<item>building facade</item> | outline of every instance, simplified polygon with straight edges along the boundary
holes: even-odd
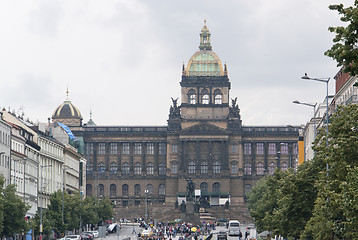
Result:
[[[161,203],[172,207],[177,200],[185,199],[187,179],[191,178],[195,185],[197,200],[213,206],[224,205],[228,200],[231,205],[244,203],[246,195],[260,178],[268,174],[272,174],[276,168],[285,170],[291,167],[295,168],[297,157],[298,127],[274,126],[242,126],[240,111],[236,97],[230,98],[231,85],[226,64],[222,64],[217,54],[212,49],[210,32],[205,24],[201,31],[199,49],[182,68],[182,74],[180,83],[181,103],[173,97],[166,126],[97,126],[90,118],[90,124],[82,124],[82,118],[77,108],[67,99],[62,108],[68,110],[62,114],[56,108],[53,118],[54,122],[68,123],[75,136],[83,140],[85,147],[85,157],[87,161],[86,195],[111,198],[118,209],[132,207],[144,208],[147,204]]]

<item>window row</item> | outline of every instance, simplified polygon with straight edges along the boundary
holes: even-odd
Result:
[[[256,166],[256,174],[259,175],[264,175],[264,164],[262,163],[258,163]],[[252,166],[250,163],[246,163],[244,166],[244,175],[252,175]],[[274,172],[277,166],[276,165],[274,162],[272,162],[269,164],[268,173],[270,175],[272,175]],[[281,165],[281,170],[284,171],[288,169],[288,164],[285,162],[284,161]]]
[[[112,155],[116,155],[120,153],[125,155],[129,155],[131,152],[131,148],[133,148],[133,153],[137,155],[140,155],[144,153],[144,152],[149,155],[154,155],[155,151],[155,143],[136,143],[132,144],[128,142],[124,142],[126,143],[109,143],[109,154]],[[98,143],[97,153],[100,155],[105,155],[106,153],[106,143]],[[85,152],[89,155],[93,155],[94,153],[94,143],[86,143]],[[161,156],[166,154],[166,143],[159,143],[158,146],[158,152]],[[178,149],[178,145],[172,145],[172,153],[177,153]],[[121,146],[121,151],[120,149]]]
[[[280,143],[278,149],[276,143],[268,143],[268,153],[269,155],[286,154],[286,155],[289,154],[289,147],[288,143]],[[265,150],[264,149],[264,143],[256,143],[255,145],[256,149],[255,153],[258,155],[264,155]],[[244,153],[245,155],[249,155],[252,154],[252,144],[254,143],[244,143]],[[297,143],[293,143],[293,154],[296,155],[298,154],[298,145]]]
[[[8,146],[10,146],[10,135],[8,133],[1,131],[0,132],[0,142]]]
[[[190,161],[188,165],[188,173],[191,174],[196,174],[197,169],[195,168],[197,167],[195,162],[194,161]],[[200,167],[200,174],[207,174],[209,169],[208,162],[201,162]],[[220,174],[221,172],[221,166],[220,162],[217,161],[213,163],[213,174]]]
[[[200,94],[196,92],[195,89],[190,89],[188,92],[188,103],[191,104],[198,104],[196,103],[204,104],[208,104],[212,103],[217,104],[222,104],[223,100],[223,95],[221,91],[222,90],[216,89],[213,93],[211,98],[211,93],[206,89],[201,90]],[[200,98],[196,97],[199,96],[200,96]],[[198,100],[199,98],[199,102]]]
[[[121,192],[121,196],[127,196],[131,195],[138,196],[153,195],[154,193],[152,184],[147,184],[147,186],[143,190],[140,184],[135,184],[132,195],[128,193],[130,193],[130,189],[128,185],[129,184],[123,184],[122,187]],[[117,187],[115,184],[111,184],[110,187],[109,192],[109,196],[112,197],[116,197],[117,195]],[[94,190],[93,189],[91,184],[87,184],[86,187],[86,192],[87,196],[91,196],[97,193],[92,191]],[[165,195],[165,185],[161,183],[158,187],[158,195],[160,196]],[[104,187],[103,183],[98,185],[98,194],[101,197],[105,196]]]
[[[208,183],[204,182],[203,181],[200,185],[201,194],[204,194],[209,192],[208,189]],[[220,187],[220,183],[216,182],[214,184],[213,182],[212,188],[212,192],[215,193],[220,193],[221,191]]]
[[[144,168],[139,162],[135,163],[133,171],[135,175],[142,175]],[[129,163],[126,162],[121,165],[122,175],[129,175],[130,173],[130,167]],[[153,175],[154,173],[154,164],[150,162],[146,165],[145,170],[145,174],[149,175]],[[110,174],[115,175],[117,175],[118,171],[118,164],[114,162],[111,162],[109,170]],[[102,162],[98,164],[98,174],[101,175],[105,175],[106,168],[105,164]],[[165,175],[166,173],[166,167],[165,163],[160,163],[158,167],[158,174],[161,175]],[[87,166],[87,175],[93,175],[94,168],[92,163],[88,163]]]

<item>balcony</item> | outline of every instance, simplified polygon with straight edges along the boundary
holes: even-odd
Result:
[[[353,95],[346,101],[345,105],[348,105],[353,103],[354,104],[358,103],[358,96],[357,95]]]

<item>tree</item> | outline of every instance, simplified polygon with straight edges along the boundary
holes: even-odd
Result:
[[[345,107],[339,107],[331,117],[328,139],[330,144],[323,144],[317,145],[315,158],[320,158],[329,166],[328,171],[322,171],[316,184],[318,192],[312,217],[307,224],[304,232],[302,236],[311,236],[312,239],[354,239],[358,238],[358,234],[357,219],[351,215],[357,211],[356,207],[351,204],[355,199],[351,192],[356,193],[356,188],[349,182],[358,178],[356,170],[358,166],[357,155],[358,157],[358,135],[357,131],[358,115],[358,105],[349,105]],[[326,136],[322,135],[319,139],[326,141]]]
[[[29,226],[26,221],[25,217],[27,212],[31,208],[27,204],[23,202],[21,198],[15,193],[16,189],[15,185],[8,185],[3,191],[3,196],[5,200],[4,203],[3,213],[5,217],[3,221],[3,230],[2,235],[7,236],[11,236],[16,233],[25,233],[29,230]]]
[[[336,35],[333,40],[334,44],[331,48],[325,52],[325,55],[331,57],[337,61],[337,66],[344,66],[344,72],[350,72],[351,75],[354,76],[358,74],[358,17],[358,1],[355,0],[353,6],[348,7],[344,8],[343,4],[331,5],[328,7],[332,10],[336,10],[339,14],[344,15],[339,19],[344,22],[349,24],[345,27],[341,26],[335,27],[329,27],[329,31],[335,33]]]

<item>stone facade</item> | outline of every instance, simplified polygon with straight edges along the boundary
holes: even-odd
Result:
[[[191,177],[195,184],[196,194],[195,201],[205,201],[213,206],[223,206],[228,200],[232,206],[242,206],[246,195],[260,178],[273,172],[276,168],[284,170],[296,166],[298,134],[299,127],[273,126],[242,126],[240,111],[236,98],[230,100],[230,84],[227,68],[212,50],[209,31],[205,25],[200,34],[200,50],[195,53],[189,61],[187,66],[183,65],[181,84],[181,105],[178,100],[172,98],[173,104],[169,108],[168,126],[98,126],[94,124],[70,126],[75,136],[83,140],[85,147],[85,157],[87,161],[87,177],[86,192],[88,196],[109,197],[115,204],[118,211],[132,207],[140,212],[146,207],[157,204],[173,208],[175,201],[185,199],[187,178]],[[67,118],[56,115],[56,121],[65,122]]]

